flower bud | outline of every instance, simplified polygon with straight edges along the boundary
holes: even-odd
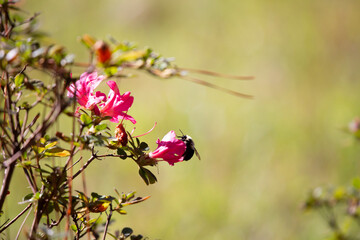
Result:
[[[120,123],[115,129],[115,136],[120,144],[123,146],[126,146],[128,142],[128,136],[126,132],[125,128],[124,128],[122,123]]]
[[[108,44],[101,40],[97,40],[99,41],[96,41],[93,47],[94,47],[95,53],[97,57],[98,62],[103,63],[104,63],[108,62],[111,58],[111,52],[109,47]]]

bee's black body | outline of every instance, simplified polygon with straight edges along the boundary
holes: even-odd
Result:
[[[197,156],[200,160],[200,156],[195,147],[194,141],[193,141],[191,137],[187,135],[182,135],[184,136],[180,136],[180,138],[186,145],[186,149],[183,155],[183,160],[187,161],[191,159],[193,156],[195,152]]]

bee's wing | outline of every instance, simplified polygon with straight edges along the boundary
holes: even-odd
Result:
[[[201,160],[200,154],[198,152],[194,146],[194,150],[196,155],[199,160]]]

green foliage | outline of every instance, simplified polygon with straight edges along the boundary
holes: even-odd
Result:
[[[7,109],[0,109],[4,116],[1,121],[2,133],[0,146],[4,149],[1,162],[8,170],[0,198],[0,210],[2,210],[15,165],[22,169],[32,192],[23,197],[21,204],[29,204],[24,213],[31,207],[35,209],[34,222],[29,232],[29,237],[45,239],[53,237],[50,230],[66,218],[71,219],[73,223],[70,227],[73,231],[76,240],[90,233],[97,237],[102,232],[98,228],[101,214],[106,212],[108,216],[104,232],[106,236],[112,213],[126,214],[124,207],[142,202],[150,197],[135,197],[135,192],[120,195],[116,189],[117,197],[99,194],[94,191],[89,197],[83,192],[76,190],[77,195],[73,195],[72,183],[87,167],[95,159],[102,159],[108,157],[118,157],[124,160],[129,159],[135,162],[139,167],[141,176],[147,184],[156,183],[156,178],[145,166],[154,166],[158,162],[148,156],[148,144],[133,137],[123,128],[123,139],[114,137],[108,125],[109,116],[100,116],[90,109],[78,108],[73,112],[67,108],[72,105],[74,111],[76,102],[66,97],[68,86],[79,78],[72,76],[70,66],[74,65],[74,55],[67,52],[63,46],[58,44],[44,44],[43,35],[35,29],[37,14],[27,19],[19,15],[13,1],[2,1],[0,7],[0,36],[1,40],[0,49],[1,90],[4,95],[1,106],[8,106]],[[123,68],[145,69],[153,75],[155,70],[162,71],[175,67],[169,63],[165,65],[158,63],[168,61],[148,50],[137,50],[135,46],[129,43],[117,43],[113,38],[110,47],[106,42],[96,40],[87,35],[80,39],[92,56],[95,52],[96,59],[85,66],[98,67],[110,78],[122,72]],[[72,128],[72,132],[56,132],[55,136],[47,135],[50,128],[62,114],[70,117],[80,130]],[[77,152],[82,150],[91,150],[91,158],[73,175],[73,168],[79,161],[73,162]],[[132,235],[131,228],[124,228],[120,234],[110,234],[117,239],[142,239],[142,235]],[[33,68],[51,76],[51,81],[43,81],[31,77]],[[56,157],[66,158],[60,165],[49,166],[45,161]],[[111,154],[101,155],[94,149],[101,147],[110,150]],[[0,226],[0,233],[5,230],[10,225]],[[47,109],[44,113],[39,110],[40,105]],[[41,231],[39,227],[41,221],[45,227]],[[67,145],[67,149],[60,146],[61,142]],[[34,116],[29,123],[29,116]],[[22,96],[27,96],[26,102]],[[100,43],[101,49],[96,48]],[[57,219],[53,220],[54,215]]]
[[[360,212],[360,177],[355,177],[352,181],[352,185],[345,187],[336,187],[326,188],[318,187],[311,191],[304,204],[304,210],[317,211],[323,218],[326,222],[332,233],[329,239],[338,240],[346,240],[355,239],[360,230],[359,226]],[[352,122],[349,126],[350,133],[355,137],[358,138],[358,120]]]

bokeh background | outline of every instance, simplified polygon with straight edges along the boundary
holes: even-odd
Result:
[[[149,46],[166,57],[174,56],[178,66],[216,71],[231,74],[256,76],[255,81],[241,81],[202,76],[198,77],[218,85],[254,95],[254,100],[242,99],[179,79],[164,80],[141,74],[136,78],[120,81],[121,91],[132,91],[135,101],[130,114],[137,120],[136,133],[142,133],[151,128],[155,121],[159,124],[152,133],[143,138],[154,149],[156,140],[172,129],[182,131],[192,136],[202,157],[201,162],[196,159],[170,167],[165,162],[154,169],[160,182],[148,187],[137,174],[137,167],[133,162],[110,159],[95,162],[88,169],[86,175],[88,191],[114,195],[113,187],[124,192],[136,190],[139,196],[152,195],[145,203],[130,207],[126,216],[116,216],[116,222],[111,225],[111,231],[127,226],[152,239],[323,239],[330,232],[317,214],[304,212],[301,207],[309,191],[317,186],[346,185],[359,173],[359,146],[353,138],[343,130],[354,117],[359,115],[360,63],[360,2],[356,0],[307,0],[303,1],[231,0],[185,0],[179,1],[157,0],[105,0],[99,1],[73,0],[27,0],[22,7],[30,13],[40,12],[40,28],[51,35],[49,42],[61,43],[81,61],[88,61],[87,50],[77,41],[77,37],[87,33],[101,40],[110,34],[116,39],[136,42],[140,46]],[[11,184],[11,191],[17,193],[15,201],[7,202],[10,216],[23,209],[17,204],[28,190],[21,185],[22,178],[20,173],[17,180]],[[59,125],[66,128],[67,122],[63,121]],[[78,72],[85,69],[73,69]]]

